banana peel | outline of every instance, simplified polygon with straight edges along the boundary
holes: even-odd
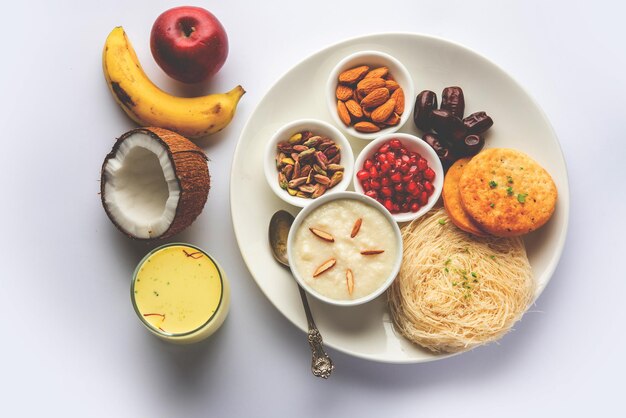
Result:
[[[161,90],[149,79],[143,70],[131,43],[122,27],[115,27],[107,38],[103,52],[103,71],[108,86],[114,98],[128,116],[141,126],[153,126],[168,129],[192,139],[201,138],[220,131],[230,123],[235,114],[238,103],[245,91],[240,85],[225,93],[217,93],[199,97],[189,98],[176,97]]]

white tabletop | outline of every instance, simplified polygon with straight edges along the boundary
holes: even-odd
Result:
[[[124,26],[149,76],[161,87],[178,95],[190,92],[164,75],[153,61],[148,47],[151,24],[162,11],[181,3],[116,0],[94,6],[81,2],[13,2],[3,7],[4,38],[0,71],[0,111],[3,135],[0,174],[5,186],[1,206],[0,328],[4,336],[1,345],[0,416],[114,416],[118,417],[377,416],[615,416],[623,407],[626,275],[622,266],[626,230],[624,181],[626,95],[625,8],[607,1],[427,2],[417,1],[203,2],[226,26],[231,44],[227,62],[205,91],[222,91],[241,83],[247,91],[231,125],[203,146],[210,158],[212,188],[205,210],[191,228],[174,238],[201,246],[218,259],[231,279],[232,309],[224,326],[208,341],[192,346],[170,346],[149,335],[137,320],[129,299],[129,281],[136,263],[155,245],[129,241],[111,225],[98,200],[100,167],[115,138],[134,126],[112,99],[102,75],[101,52],[106,36],[115,25]],[[391,31],[432,34],[464,44],[491,59],[518,80],[542,106],[558,134],[569,169],[571,193],[571,220],[565,250],[554,277],[529,314],[500,342],[449,359],[427,364],[393,365],[370,362],[329,350],[338,368],[328,381],[312,377],[306,336],[274,309],[255,284],[240,256],[230,219],[229,178],[234,149],[243,126],[267,90],[288,69],[317,50],[352,36]]]

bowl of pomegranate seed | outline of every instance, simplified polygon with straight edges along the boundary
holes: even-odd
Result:
[[[397,222],[407,222],[418,218],[430,210],[439,199],[443,187],[444,173],[440,160],[434,150],[424,141],[413,135],[401,133],[392,133],[379,137],[368,144],[361,152],[357,158],[354,167],[354,188],[356,192],[364,194],[380,202],[392,215]]]

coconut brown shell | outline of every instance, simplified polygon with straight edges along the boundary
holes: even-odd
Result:
[[[119,230],[131,238],[141,240],[154,240],[168,238],[180,232],[189,226],[198,216],[202,211],[206,202],[210,188],[210,176],[208,168],[208,159],[203,150],[186,138],[170,130],[154,127],[144,127],[128,131],[118,138],[111,151],[104,160],[101,171],[101,200],[108,217]],[[105,185],[104,170],[109,159],[114,158],[122,142],[135,133],[143,133],[160,142],[166,149],[173,166],[180,189],[180,195],[174,219],[169,227],[162,235],[149,238],[141,238],[134,236],[120,226],[111,214],[105,202]]]

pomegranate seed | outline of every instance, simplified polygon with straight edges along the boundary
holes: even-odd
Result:
[[[385,154],[379,154],[376,158],[376,159],[379,163],[383,163],[387,161],[386,156]]]
[[[370,178],[375,179],[375,178],[379,178],[379,174],[377,168],[374,166],[372,166],[369,171],[370,177]]]
[[[393,187],[394,191],[399,192],[403,192],[404,190],[404,185],[401,183],[396,183]]]
[[[409,174],[407,174],[402,177],[402,181],[405,183],[406,183],[410,182],[413,178],[413,176],[410,172]]]
[[[416,165],[417,161],[417,158],[415,157],[410,157],[409,162],[409,164],[414,165]]]
[[[406,189],[409,193],[413,193],[416,189],[417,191],[417,184],[415,181],[411,181],[407,183]]]
[[[396,158],[394,153],[392,152],[388,152],[385,154],[386,158],[387,162],[388,162],[391,164],[395,164],[395,162]]]
[[[365,170],[369,170],[373,165],[374,167],[374,162],[370,159],[366,159],[363,167]]]
[[[399,150],[402,155],[408,155],[409,153],[407,149],[403,147]]]
[[[429,197],[434,191],[434,187],[431,182],[427,181],[426,180],[423,184],[424,190],[428,193]]]
[[[390,148],[396,150],[402,148],[402,145],[399,139],[393,139],[389,141],[389,144]]]
[[[361,181],[362,181],[366,180],[370,178],[370,173],[366,170],[362,169],[357,172],[357,179]]]
[[[400,204],[400,208],[402,212],[408,212],[409,210],[409,204],[407,202]]]
[[[402,155],[401,158],[402,162],[407,163],[409,163],[410,159],[411,158],[407,155]]]
[[[380,168],[382,173],[387,173],[392,167],[389,163],[385,162],[381,164]]]
[[[417,160],[421,158],[421,155],[419,153],[415,152],[411,152],[410,154],[412,158],[413,157]]]
[[[399,169],[401,172],[406,174],[409,170],[410,167],[406,164],[402,164],[399,168]]]
[[[423,206],[424,204],[425,206],[428,201],[428,195],[426,191],[422,191],[419,196],[419,203]]]
[[[377,199],[378,197],[378,193],[374,190],[369,190],[365,192],[365,195],[374,199]]]
[[[415,165],[411,165],[409,168],[409,173],[414,174],[418,171],[418,167]]]
[[[411,212],[415,212],[419,211],[420,207],[419,203],[415,202],[411,204],[410,207]]]
[[[419,171],[417,171],[414,176],[415,179],[419,181],[421,181],[423,178],[423,172]]]
[[[386,197],[390,197],[393,195],[393,191],[388,187],[382,187],[380,190],[381,194]]]
[[[387,143],[383,145],[378,149],[379,153],[383,154],[389,151],[390,148],[388,143]]]
[[[428,164],[426,160],[422,158],[419,158],[417,161],[417,166],[419,171],[423,171],[427,169],[425,168],[428,168]]]
[[[393,181],[394,183],[398,183],[402,181],[402,177],[401,173],[397,172],[394,172],[390,177],[392,182]]]
[[[383,177],[381,180],[381,185],[384,186],[390,186],[391,184],[391,179],[390,181],[389,177]]]
[[[399,212],[400,210],[400,205],[396,203],[394,203],[393,206],[393,211],[395,212]]]
[[[435,177],[435,172],[429,166],[424,172],[424,178],[430,181],[432,181]]]
[[[391,199],[387,198],[386,200],[385,198],[384,204],[385,208],[391,212],[393,210],[394,206],[394,205]]]
[[[370,180],[371,188],[375,190],[379,190],[381,187],[381,182],[375,179],[371,179],[373,180]]]

